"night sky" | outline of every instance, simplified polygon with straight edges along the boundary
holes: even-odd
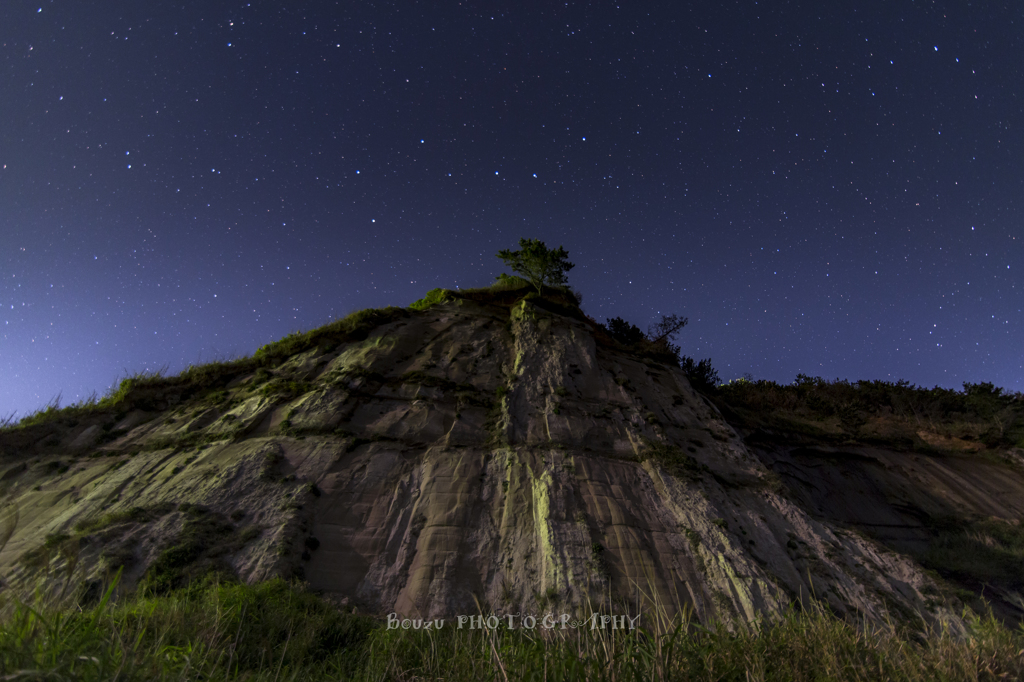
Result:
[[[790,383],[799,372],[828,378],[906,380],[930,387],[985,381],[1024,392],[1024,4],[1017,2],[543,2],[295,2],[2,0],[0,21],[0,416],[28,414],[60,395],[64,405],[104,391],[123,375],[249,355],[264,343],[366,307],[407,305],[433,287],[484,287],[504,268],[494,254],[528,236],[566,247],[575,266],[568,277],[594,319],[621,316],[643,328],[668,312],[690,317],[677,342],[694,358],[710,357],[724,381],[745,375]]]

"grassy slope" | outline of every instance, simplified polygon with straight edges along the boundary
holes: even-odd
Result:
[[[1012,631],[989,619],[971,618],[968,638],[958,639],[943,631],[912,638],[893,626],[874,629],[848,624],[820,611],[793,612],[780,623],[757,632],[730,633],[718,628],[706,629],[686,622],[664,623],[645,615],[634,632],[591,629],[592,621],[574,629],[524,629],[517,620],[515,629],[473,630],[447,619],[438,631],[391,629],[373,619],[333,607],[296,585],[276,580],[256,586],[211,583],[157,597],[113,605],[104,598],[98,606],[81,611],[19,605],[0,626],[0,673],[5,679],[146,680],[339,680],[487,679],[530,680],[875,680],[986,680],[1019,679],[1024,675],[1024,629]]]

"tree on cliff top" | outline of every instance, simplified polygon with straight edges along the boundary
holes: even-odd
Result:
[[[541,240],[521,238],[519,242],[520,250],[514,251],[506,249],[498,252],[497,257],[504,261],[507,266],[527,280],[541,293],[544,285],[555,286],[563,286],[567,284],[566,273],[575,266],[567,260],[568,254],[561,246],[556,249],[548,249]]]

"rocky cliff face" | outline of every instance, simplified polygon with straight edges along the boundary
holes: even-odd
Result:
[[[678,368],[639,359],[596,339],[594,326],[579,312],[536,298],[507,304],[454,300],[419,311],[392,312],[361,339],[315,345],[265,367],[236,362],[205,390],[188,392],[171,381],[117,407],[0,433],[3,526],[11,536],[0,554],[0,572],[8,589],[23,590],[47,575],[52,589],[79,584],[84,599],[115,568],[123,566],[122,592],[142,581],[167,588],[213,568],[252,582],[277,575],[302,577],[317,591],[372,611],[427,617],[486,611],[536,614],[604,605],[633,612],[658,606],[669,614],[688,608],[702,621],[748,622],[814,596],[839,614],[877,618],[894,613],[956,624],[959,604],[912,560],[857,532],[852,521],[889,524],[890,512],[863,506],[865,479],[839,469],[824,478],[813,471],[836,452],[809,456],[783,448],[749,448],[711,403],[695,391]],[[962,504],[1009,517],[1024,515],[1024,476],[1009,464],[992,476],[973,470],[973,491],[949,491]],[[908,469],[905,479],[923,505],[951,503],[922,480],[928,476],[956,487],[938,468]],[[868,454],[882,470],[896,466],[877,452]]]

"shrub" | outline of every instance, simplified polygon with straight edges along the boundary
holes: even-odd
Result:
[[[687,376],[694,388],[698,390],[705,391],[715,389],[721,382],[718,374],[711,364],[711,358],[707,358],[696,362],[690,356],[682,356],[680,366],[683,371]]]
[[[619,317],[607,319],[606,329],[611,337],[616,341],[627,346],[638,344],[646,338],[644,334],[640,328]]]
[[[454,297],[451,291],[441,288],[435,288],[427,292],[426,296],[410,304],[409,308],[419,311],[425,310],[433,305],[453,300]]]
[[[794,432],[803,423],[830,419],[842,426],[841,440],[861,438],[860,428],[871,419],[885,417],[893,427],[892,433],[882,436],[863,436],[905,449],[914,446],[916,432],[924,425],[946,435],[982,442],[987,448],[1011,447],[1024,437],[1024,396],[1005,392],[989,384],[966,384],[963,392],[936,386],[930,389],[912,385],[907,381],[888,382],[876,380],[851,382],[839,379],[828,381],[822,378],[798,374],[793,384],[781,385],[771,381],[736,380],[719,386],[716,392],[716,402],[733,410],[733,418],[747,420],[750,426],[761,423],[773,430]]]
[[[653,459],[661,464],[674,476],[693,482],[701,480],[710,470],[707,466],[692,457],[677,447],[663,442],[644,439],[644,447],[639,456],[640,461]]]
[[[146,523],[170,511],[170,505],[162,504],[147,508],[135,506],[123,511],[109,513],[96,518],[82,520],[76,523],[74,527],[75,532],[86,534],[94,533],[116,524],[129,522],[140,523]]]
[[[663,315],[660,322],[650,326],[646,334],[636,326],[619,317],[607,319],[607,325],[597,325],[597,336],[599,341],[603,331],[615,342],[641,357],[661,363],[680,366],[681,360],[681,348],[670,341],[689,321],[677,315]]]

